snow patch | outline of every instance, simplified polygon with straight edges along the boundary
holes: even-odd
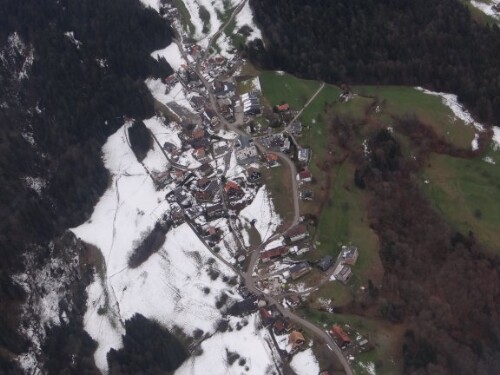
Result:
[[[71,42],[71,43],[75,45],[78,50],[82,44],[82,42],[76,39],[73,31],[69,31],[64,33],[64,34]]]
[[[496,126],[493,126],[492,131],[493,129],[493,135],[492,139],[493,143],[493,148],[495,151],[499,151],[500,149],[500,127]]]
[[[424,89],[420,87],[416,87],[416,89],[426,94],[441,97],[443,104],[450,108],[456,118],[460,119],[468,125],[472,125],[476,130],[480,132],[484,131],[485,127],[481,124],[473,119],[472,115],[459,103],[456,95],[452,94],[444,93],[440,92],[436,92]]]
[[[483,158],[483,162],[484,161],[490,164],[494,165],[496,164],[494,160],[491,157],[487,156]]]
[[[494,18],[498,20],[500,20],[500,13],[495,11],[492,6],[500,3],[500,1],[498,0],[494,0],[489,3],[485,3],[481,1],[473,0],[471,0],[471,4],[485,14]]]
[[[262,241],[267,240],[276,230],[281,223],[281,219],[275,211],[273,202],[264,185],[258,191],[252,203],[243,209],[240,213],[240,217],[241,217],[249,221],[256,220],[255,227],[259,233]]]
[[[365,362],[359,362],[358,365],[365,370],[368,374],[372,375],[376,375],[375,364],[372,362],[363,363]]]
[[[160,8],[160,0],[140,0],[142,4],[146,7],[149,7],[159,12]]]
[[[192,113],[196,113],[192,107],[187,96],[182,84],[178,82],[171,88],[165,84],[159,79],[147,79],[145,82],[148,88],[152,92],[153,97],[168,107],[168,103],[174,102],[181,106],[185,108]]]
[[[250,6],[249,1],[246,1],[245,5],[237,15],[235,19],[236,23],[236,31],[238,31],[241,27],[246,26],[250,27],[252,30],[250,34],[247,38],[247,41],[258,39],[262,39],[262,34],[260,29],[255,24],[253,16],[253,12]]]
[[[39,195],[41,194],[43,189],[47,186],[46,180],[40,177],[25,177],[24,180],[27,186],[32,189]]]
[[[279,363],[279,356],[273,347],[272,340],[268,331],[261,326],[259,319],[255,313],[245,319],[233,318],[229,321],[233,331],[228,331],[224,333],[218,333],[206,340],[201,345],[204,354],[200,357],[192,356],[175,372],[175,375],[182,375],[201,374],[206,373],[208,368],[211,375],[238,375],[245,373],[256,375],[268,375],[280,373],[276,367],[276,363]],[[227,362],[227,352],[236,353],[240,356],[232,365]],[[238,322],[245,325],[239,330],[234,328]]]
[[[313,350],[309,348],[304,351],[299,352],[295,354],[290,363],[291,367],[297,374],[304,375],[317,375],[320,371],[319,365],[317,360],[312,351]]]
[[[151,53],[151,56],[156,59],[158,59],[161,57],[165,58],[169,65],[176,71],[180,69],[182,65],[187,65],[186,61],[182,55],[177,44],[173,42],[170,45],[163,49],[158,50]]]

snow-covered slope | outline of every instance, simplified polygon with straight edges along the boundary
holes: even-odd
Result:
[[[500,12],[496,12],[493,8],[494,5],[500,4],[500,0],[493,0],[486,2],[485,1],[471,0],[471,4],[476,8],[487,15],[492,17],[500,21]]]
[[[112,183],[96,206],[90,219],[72,231],[85,242],[95,245],[102,251],[105,262],[105,278],[97,277],[89,287],[88,311],[85,316],[85,328],[99,344],[95,357],[100,370],[107,371],[106,354],[111,347],[120,348],[124,321],[138,312],[148,318],[155,319],[169,328],[180,327],[186,335],[192,335],[194,330],[213,331],[215,322],[221,317],[221,312],[215,307],[216,299],[224,290],[232,298],[238,298],[226,283],[222,282],[222,276],[213,281],[209,274],[211,269],[216,269],[222,274],[233,276],[232,271],[222,264],[208,262],[211,255],[187,224],[170,230],[161,250],[136,269],[128,269],[127,261],[135,245],[170,208],[164,197],[169,188],[156,192],[153,181],[145,169],[136,159],[128,144],[126,129],[129,124],[125,125],[109,138],[103,149],[105,164],[112,176]],[[152,150],[145,159],[144,164],[158,165],[148,160],[157,157],[158,150]],[[210,292],[206,293],[205,287],[209,287]],[[155,121],[145,121],[150,124]]]

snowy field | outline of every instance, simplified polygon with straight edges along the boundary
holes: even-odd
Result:
[[[249,1],[247,1],[242,9],[237,15],[235,19],[236,23],[236,31],[242,27],[247,26],[251,28],[252,30],[251,34],[247,37],[247,41],[258,39],[262,39],[262,34],[260,30],[256,25],[253,19],[253,12],[250,6]]]
[[[311,349],[309,348],[294,355],[290,363],[291,367],[297,374],[304,375],[315,375],[319,374],[320,369],[317,360],[314,355]]]
[[[112,182],[96,206],[90,220],[71,230],[82,240],[99,248],[103,255],[105,262],[102,279],[97,273],[94,281],[87,289],[88,294],[87,309],[84,318],[85,329],[98,344],[95,358],[98,368],[105,374],[108,368],[106,354],[112,348],[121,348],[124,331],[124,321],[139,313],[150,319],[154,319],[169,329],[178,328],[191,337],[196,329],[210,335],[215,333],[217,323],[222,317],[222,313],[215,304],[223,292],[230,298],[228,304],[241,298],[236,292],[236,288],[222,281],[235,276],[233,271],[213,257],[186,223],[170,230],[162,248],[139,267],[130,270],[127,263],[131,252],[140,240],[169,209],[169,205],[164,198],[173,185],[156,192],[154,184],[144,166],[153,169],[162,169],[161,151],[157,148],[149,152],[142,165],[136,159],[129,146],[126,128],[132,124],[127,123],[110,137],[103,148],[105,166],[110,171]],[[240,373],[242,368],[238,363],[231,366],[221,359],[226,356],[225,347],[237,352],[243,357],[252,374],[268,374],[273,365],[273,353],[267,344],[268,338],[265,331],[257,329],[257,317],[252,317],[244,328],[215,334],[202,344],[203,355],[191,358],[179,371],[180,375],[204,373],[209,363],[212,374]],[[179,144],[174,125],[164,126],[157,117],[144,121],[161,142],[168,141]],[[214,272],[220,275],[216,278],[212,277]],[[231,322],[236,326],[237,320]]]
[[[165,58],[174,71],[176,71],[180,69],[182,65],[187,65],[186,61],[183,57],[181,53],[177,44],[173,42],[170,45],[163,49],[152,52],[151,55],[153,58],[158,60],[161,57]]]
[[[218,333],[202,343],[201,348],[203,351],[203,355],[199,357],[194,356],[190,358],[176,371],[175,375],[193,375],[209,373],[211,375],[237,375],[241,374],[264,375],[279,374],[275,364],[279,362],[279,355],[274,348],[270,335],[267,330],[259,326],[259,318],[254,314],[244,319],[236,318],[231,319],[230,324],[231,329],[224,333]],[[239,357],[232,365],[228,361],[228,353],[238,353]],[[241,329],[235,328],[239,321]]]
[[[188,96],[185,91],[181,83],[177,82],[171,89],[159,79],[154,79],[150,78],[145,81],[148,88],[152,94],[155,99],[164,104],[168,107],[170,102],[174,102],[181,106],[185,108],[192,113],[196,113],[189,102]]]
[[[275,232],[277,228],[281,223],[281,219],[274,209],[274,205],[268,192],[263,185],[258,191],[252,203],[246,207],[241,211],[239,216],[249,222],[256,219],[255,227],[258,231],[262,241],[269,239]]]

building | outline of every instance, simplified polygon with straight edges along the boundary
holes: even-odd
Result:
[[[246,147],[241,147],[240,149],[236,150],[236,153],[235,153],[237,161],[239,165],[246,165],[254,163],[258,161],[258,153],[257,149],[255,145],[252,144]]]
[[[197,170],[201,175],[202,176],[211,176],[214,172],[213,168],[211,167],[209,163],[204,163],[206,164],[202,164]]]
[[[207,220],[212,220],[226,216],[225,215],[225,211],[223,205],[219,203],[205,208],[205,213]]]
[[[267,163],[270,168],[279,166],[278,158],[279,160],[279,158],[277,154],[273,153],[267,153],[266,156]]]
[[[243,110],[244,114],[251,115],[256,115],[261,113],[260,102],[256,94],[254,93],[246,93],[242,95],[241,96],[241,101],[243,106]]]
[[[306,169],[297,174],[297,180],[300,182],[311,182],[312,180],[312,175],[310,171]]]
[[[301,262],[296,264],[289,268],[290,273],[292,280],[296,280],[311,271],[311,268],[307,262]]]
[[[290,108],[288,103],[283,103],[283,104],[276,106],[277,111],[280,112],[285,112],[289,110]]]
[[[307,147],[305,148],[300,148],[298,151],[298,161],[304,164],[308,164],[310,160],[311,156],[311,149]]]
[[[297,121],[295,121],[290,124],[290,131],[292,135],[296,136],[300,136],[302,133],[302,126],[301,122]]]
[[[341,255],[341,261],[343,264],[354,265],[355,265],[356,262],[358,257],[358,251],[357,247],[350,245],[348,246],[343,246],[341,252],[340,257]]]
[[[263,262],[268,262],[272,260],[276,259],[288,253],[288,248],[286,247],[280,246],[282,247],[277,247],[272,249],[261,252],[260,256]]]
[[[329,256],[325,256],[319,260],[317,264],[318,268],[325,272],[334,264],[334,260],[333,257]]]
[[[301,200],[308,201],[312,201],[314,197],[314,193],[310,190],[299,191],[299,197]]]
[[[292,243],[297,242],[304,239],[308,237],[309,234],[305,225],[301,224],[300,224],[290,229],[285,238],[289,240],[288,241]]]
[[[280,335],[290,331],[292,325],[291,324],[290,320],[287,318],[281,318],[281,317],[276,319],[273,325],[273,329],[275,334]]]
[[[344,330],[338,325],[333,325],[330,331],[330,333],[335,340],[339,343],[339,346],[343,347],[348,345],[352,342],[350,338]]]
[[[238,199],[244,196],[244,192],[240,186],[236,183],[233,181],[229,181],[225,184],[224,189],[226,196],[230,199]]]
[[[289,336],[289,343],[292,347],[292,351],[303,345],[305,343],[305,339],[302,333],[298,331],[292,331]]]
[[[343,283],[346,284],[349,279],[352,275],[352,272],[349,266],[343,264],[339,264],[335,270],[333,274],[333,275],[337,281],[338,280]]]
[[[261,180],[261,175],[260,171],[256,168],[249,168],[247,171],[247,178],[250,183],[256,183]]]

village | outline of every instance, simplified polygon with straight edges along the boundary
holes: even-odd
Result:
[[[308,167],[314,150],[301,146],[299,140],[306,125],[299,121],[300,108],[293,108],[287,103],[272,103],[272,108],[263,97],[259,77],[240,76],[241,68],[246,62],[236,53],[230,59],[217,53],[209,53],[186,35],[181,35],[177,43],[183,62],[173,74],[162,79],[155,91],[162,90],[156,96],[164,124],[171,136],[165,137],[152,136],[168,162],[167,169],[156,171],[150,172],[158,189],[168,186],[175,186],[165,197],[171,208],[163,218],[164,224],[176,227],[186,222],[212,253],[238,271],[243,278],[247,277],[259,293],[255,293],[243,283],[239,289],[242,299],[229,307],[227,311],[229,315],[244,316],[258,311],[263,325],[268,328],[283,358],[288,360],[296,353],[312,345],[313,337],[284,312],[297,310],[309,295],[326,283],[349,283],[359,255],[357,246],[349,243],[340,247],[337,258],[327,255],[314,259],[315,247],[308,221],[297,212],[296,219],[289,228],[282,228],[280,218],[272,215],[272,199],[266,189],[263,177],[265,171],[275,168],[286,168],[284,161],[289,160],[296,181],[294,193],[297,201],[311,201],[315,198],[310,186],[313,176]],[[350,362],[356,354],[370,349],[370,341],[349,327],[336,324],[324,329]],[[163,9],[165,16],[174,19],[178,16],[177,9],[167,3]],[[334,315],[335,306],[331,299],[321,302],[323,310]],[[308,274],[316,274],[307,283],[302,281]],[[343,93],[339,100],[348,100],[349,93]]]

